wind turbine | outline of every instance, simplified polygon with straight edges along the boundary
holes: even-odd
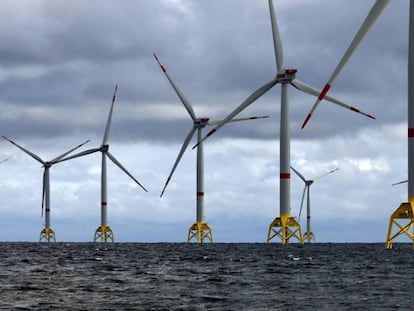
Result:
[[[45,209],[45,223],[44,227],[41,231],[40,235],[39,242],[45,241],[46,242],[56,242],[55,233],[50,225],[50,207],[51,209],[50,200],[50,176],[49,171],[52,166],[57,163],[61,162],[63,158],[90,141],[88,140],[57,157],[50,161],[45,161],[37,155],[21,146],[4,136],[2,137],[30,156],[42,164],[44,168],[43,178],[42,203],[42,207],[41,209],[43,217],[43,212]]]
[[[295,168],[291,166],[291,168],[296,174],[305,184],[302,196],[299,214],[298,219],[300,222],[300,218],[304,201],[305,196],[306,194],[307,200],[307,224],[306,231],[303,236],[305,242],[315,242],[315,236],[311,229],[311,218],[310,195],[310,186],[317,180],[330,174],[335,172],[336,171],[340,169],[338,168],[334,169],[316,178],[312,179],[307,179],[301,174]]]
[[[273,37],[274,48],[276,63],[276,76],[255,91],[219,124],[208,133],[201,141],[201,142],[213,134],[220,128],[229,121],[277,84],[281,84],[281,105],[280,128],[280,217],[276,217],[269,226],[267,240],[268,243],[275,237],[280,238],[283,245],[288,244],[291,238],[297,238],[301,244],[303,242],[302,233],[300,225],[296,218],[290,216],[290,135],[288,87],[291,86],[307,94],[318,97],[320,92],[315,88],[296,79],[297,69],[289,69],[284,67],[283,58],[283,48],[279,32],[272,0],[269,0],[269,5]],[[335,104],[368,117],[375,118],[370,115],[365,113],[354,107],[350,106],[339,100],[333,97],[325,95],[324,99]],[[196,144],[193,148],[198,147]]]
[[[94,242],[99,241],[105,243],[110,241],[114,243],[114,235],[112,230],[108,224],[107,213],[107,167],[106,163],[107,161],[107,157],[145,191],[147,191],[126,169],[109,151],[109,146],[108,142],[110,131],[113,111],[117,90],[117,84],[115,88],[110,109],[102,143],[100,147],[90,149],[68,157],[61,160],[62,161],[80,157],[91,154],[97,152],[101,152],[102,156],[101,177],[101,225],[96,229],[94,237]]]
[[[212,232],[210,227],[204,220],[204,198],[205,194],[204,189],[204,171],[203,148],[203,144],[200,143],[197,150],[197,190],[196,194],[197,198],[196,221],[189,229],[187,242],[191,242],[194,238],[199,243],[203,243],[204,240],[213,242]],[[206,126],[215,125],[221,122],[221,120],[217,121],[210,120],[209,118],[198,118],[189,102],[169,75],[166,69],[159,60],[156,54],[153,54],[154,57],[168,80],[183,104],[190,116],[193,122],[193,126],[185,139],[170,173],[162,190],[160,197],[162,197],[171,178],[182,157],[195,133],[197,130],[197,141],[200,142],[203,130]],[[264,118],[268,118],[268,116],[263,116],[259,117],[251,117],[241,118],[230,120],[235,122],[238,121],[252,120]]]
[[[408,202],[404,202],[391,214],[389,224],[387,235],[386,246],[388,249],[392,248],[393,241],[399,236],[405,234],[413,243],[413,249],[414,247],[414,233],[410,231],[411,227],[414,232],[414,165],[413,161],[414,153],[414,4],[409,0],[409,21],[408,68],[408,181]],[[393,233],[394,224],[397,228],[397,232]]]

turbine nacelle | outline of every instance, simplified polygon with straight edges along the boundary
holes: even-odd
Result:
[[[276,76],[276,81],[279,83],[285,84],[289,83],[296,78],[297,69],[292,69],[292,68],[290,69],[282,69]]]
[[[308,186],[312,185],[314,182],[314,180],[308,180],[304,182],[306,183],[305,184]]]
[[[211,118],[196,118],[194,121],[194,128],[204,128],[207,124],[208,126],[208,123],[210,119]]]
[[[99,151],[104,152],[108,152],[109,148],[109,146],[110,145],[106,144],[101,146],[101,150]]]

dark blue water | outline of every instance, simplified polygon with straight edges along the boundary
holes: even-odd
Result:
[[[0,243],[0,309],[5,310],[414,310],[414,252],[410,244],[395,244],[393,250],[386,250],[383,244],[315,244],[302,246],[296,245],[282,246],[278,244],[154,244],[128,243],[114,244],[70,243],[41,244],[36,243]]]

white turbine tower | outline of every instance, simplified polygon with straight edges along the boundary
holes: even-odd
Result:
[[[62,161],[80,157],[97,152],[101,152],[102,156],[101,177],[101,225],[96,229],[94,237],[94,242],[99,241],[105,243],[110,241],[114,243],[114,235],[112,230],[108,224],[107,213],[107,168],[106,161],[107,157],[126,174],[137,184],[144,190],[147,191],[126,169],[109,151],[109,146],[108,142],[110,131],[113,111],[117,90],[117,86],[116,84],[113,96],[110,110],[108,118],[105,129],[103,140],[101,146],[97,148],[93,148],[68,157],[61,160]]]
[[[45,161],[35,154],[19,145],[13,141],[4,136],[2,137],[7,140],[21,150],[42,164],[44,168],[43,178],[42,195],[42,217],[43,215],[43,210],[45,210],[45,222],[44,227],[41,231],[39,241],[52,242],[56,241],[55,233],[51,227],[50,220],[50,212],[51,208],[50,199],[50,176],[49,171],[52,166],[53,165],[62,161],[63,158],[69,154],[82,146],[90,141],[88,140],[81,144],[57,157],[50,161]]]
[[[200,144],[197,150],[197,200],[196,222],[190,227],[188,234],[187,243],[194,239],[199,243],[203,243],[204,240],[213,242],[213,239],[211,229],[208,224],[204,220],[204,198],[205,194],[204,187],[204,171],[203,148],[203,144]],[[193,125],[189,133],[185,139],[180,151],[161,193],[161,197],[162,197],[171,178],[182,157],[195,133],[197,130],[197,141],[199,142],[202,137],[202,132],[205,127],[209,125],[216,125],[222,121],[214,121],[207,118],[197,118],[197,117],[191,105],[172,79],[169,75],[166,69],[160,62],[157,56],[153,54],[160,67],[183,104],[190,116],[193,122]],[[252,117],[233,119],[234,122],[239,121],[252,120],[264,118],[268,118],[268,116],[262,116],[260,117]]]
[[[315,88],[296,79],[297,69],[288,69],[284,67],[283,58],[283,49],[275,14],[272,0],[269,0],[269,5],[273,37],[274,48],[276,63],[276,76],[268,82],[255,91],[241,104],[220,123],[207,134],[201,141],[212,135],[220,128],[229,121],[277,84],[281,84],[281,105],[280,128],[280,217],[276,217],[269,226],[267,238],[268,243],[275,237],[280,238],[283,245],[288,244],[291,238],[297,238],[301,244],[303,242],[302,233],[300,225],[296,218],[290,216],[290,135],[288,87],[291,86],[303,92],[313,96],[319,96],[319,91]],[[354,107],[350,106],[335,98],[330,96],[323,97],[328,101],[335,104],[374,119],[371,115],[365,113]],[[196,144],[193,148],[197,147]]]
[[[311,216],[310,193],[310,187],[315,181],[336,171],[340,169],[338,168],[337,168],[317,177],[318,178],[311,179],[307,179],[293,167],[291,165],[291,168],[296,174],[305,184],[302,196],[299,214],[298,217],[299,222],[303,206],[305,196],[306,194],[307,206],[307,224],[306,231],[303,236],[304,241],[309,243],[311,242],[315,242],[315,236],[311,229]]]

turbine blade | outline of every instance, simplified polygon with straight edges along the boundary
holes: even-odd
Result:
[[[335,168],[337,169],[330,170],[330,171],[319,176],[313,179],[314,181],[326,176],[331,174],[339,170],[339,168]]]
[[[112,118],[113,110],[117,92],[117,85],[116,83],[114,91],[111,105],[110,110],[107,121],[104,134],[102,145],[106,145],[109,138],[110,131]]]
[[[290,167],[296,174],[296,175],[306,183],[306,181],[305,177],[301,174],[295,169],[291,166]]]
[[[0,160],[0,164],[4,163],[5,162],[12,158],[12,156],[9,156],[9,157],[1,161]]]
[[[41,217],[43,217],[44,206],[45,202],[46,188],[46,169],[45,169],[43,174],[42,191],[42,200],[41,213]]]
[[[5,136],[2,137],[7,140],[18,148],[20,149],[27,154],[39,162],[43,164],[45,164],[45,163],[40,157],[28,150],[19,145],[13,141],[9,139]]]
[[[272,0],[269,0],[269,4],[270,14],[272,29],[273,41],[274,45],[275,55],[277,69],[278,73],[283,67],[283,48],[277,23]]]
[[[268,118],[270,118],[270,116],[252,116],[254,117],[237,118],[231,119],[233,120],[228,121],[228,123],[233,122],[245,121],[261,119]],[[206,123],[209,125],[217,125],[223,122],[225,120],[210,120]]]
[[[300,221],[301,214],[303,206],[305,194],[308,187],[309,186],[305,185],[302,196],[301,202],[300,209],[298,217],[298,221]]]
[[[303,123],[302,128],[304,128],[311,117],[313,113],[319,104],[326,96],[329,90],[341,71],[348,61],[358,46],[362,41],[364,37],[369,30],[380,15],[385,7],[389,2],[389,0],[377,0],[359,30],[356,34],[348,48],[337,66],[323,89],[320,93],[310,112]]]
[[[361,111],[361,110],[355,107],[348,105],[337,99],[331,96],[327,95],[324,99],[330,102],[352,111],[373,119],[377,119],[375,117],[371,115]],[[300,81],[296,79],[292,81],[291,80],[291,85],[303,92],[314,96],[319,96],[319,91],[311,86]]]
[[[81,147],[90,141],[91,140],[88,140],[83,143],[73,148],[59,156],[49,162],[57,163],[67,155],[79,148]]]
[[[408,180],[403,180],[405,181],[402,181],[392,184],[392,186],[398,185],[404,183],[408,182]]]
[[[207,135],[202,138],[196,145],[191,148],[194,149],[201,143],[206,139],[213,134],[220,128],[235,117],[238,114],[259,98],[269,90],[276,84],[277,84],[277,78],[275,78],[265,84],[255,91],[243,102],[220,123],[214,128],[207,133]]]
[[[123,165],[108,151],[106,153],[110,160],[117,166],[126,174],[140,186],[144,191],[148,192],[146,188],[141,185],[135,177],[130,173],[129,173]]]
[[[377,0],[357,33],[353,39],[350,45],[343,56],[327,83],[327,85],[331,86],[356,49],[382,12],[388,4],[390,0]]]
[[[297,89],[303,92],[317,97],[318,95],[319,97],[319,90],[318,90],[314,87],[307,84],[297,79],[293,79],[290,84]]]
[[[167,179],[160,195],[160,197],[162,197],[171,178],[175,171],[175,170],[179,163],[191,140],[193,136],[196,129],[196,128],[193,127],[186,137],[175,162]]]
[[[189,114],[192,119],[195,120],[196,116],[193,109],[191,105],[175,83],[169,75],[166,69],[160,62],[156,54],[154,52],[153,55],[160,67],[178,96]]]
[[[93,153],[98,152],[96,151],[100,151],[103,149],[100,147],[98,148],[94,148],[86,150],[68,157],[60,159],[58,162],[61,162],[69,160],[80,157]],[[50,162],[53,164],[54,164],[54,162]]]

